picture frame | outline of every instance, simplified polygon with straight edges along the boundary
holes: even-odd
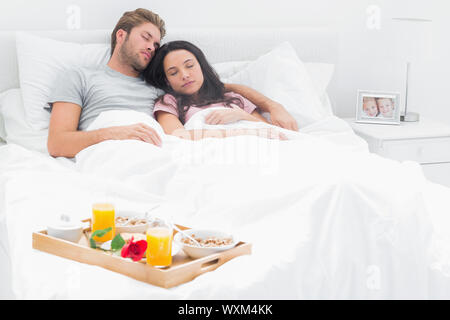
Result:
[[[358,90],[356,110],[356,122],[363,123],[387,124],[400,125],[400,93],[396,92],[370,91],[371,90]]]

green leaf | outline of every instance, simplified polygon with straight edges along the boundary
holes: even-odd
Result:
[[[98,230],[97,230],[91,234],[91,236],[89,240],[90,242],[90,247],[95,249],[96,248],[97,248],[95,240],[94,241],[93,237],[96,236],[100,238],[102,237],[112,230],[112,227],[109,227],[109,228]]]
[[[112,227],[109,227],[109,228],[98,230],[97,230],[93,233],[91,234],[91,238],[95,237],[96,236],[100,238],[102,237],[112,230]]]
[[[97,245],[96,247],[96,243],[92,237],[89,239],[90,243],[90,247],[94,249],[96,249]]]
[[[111,243],[111,247],[112,251],[116,251],[121,249],[125,244],[125,241],[120,234],[117,234],[114,238]]]

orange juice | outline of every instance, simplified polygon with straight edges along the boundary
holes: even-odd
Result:
[[[147,230],[147,250],[146,254],[147,262],[149,265],[161,267],[170,266],[172,262],[172,229],[165,227],[152,227]]]
[[[114,238],[115,234],[115,213],[113,204],[103,203],[97,203],[92,205],[92,232],[93,232],[111,227],[112,230],[100,238],[96,236],[92,238],[97,242],[105,242]]]

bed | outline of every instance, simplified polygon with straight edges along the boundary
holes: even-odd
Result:
[[[0,145],[0,264],[1,297],[24,299],[390,299],[450,299],[450,203],[450,189],[427,181],[417,163],[392,161],[369,153],[366,143],[356,136],[346,123],[334,115],[336,97],[339,93],[338,38],[335,33],[318,29],[217,29],[213,30],[185,29],[170,29],[166,40],[187,39],[201,47],[224,81],[247,84],[284,104],[300,124],[300,132],[282,131],[290,138],[286,142],[256,137],[235,137],[223,139],[207,139],[198,144],[163,135],[154,119],[131,112],[110,112],[100,115],[89,129],[144,121],[159,131],[163,137],[163,149],[137,141],[108,141],[86,148],[73,159],[49,157],[46,148],[48,115],[29,104],[43,97],[49,84],[45,67],[68,63],[50,52],[80,52],[102,64],[105,59],[110,30],[0,33],[1,44],[0,107],[3,125],[0,135],[7,142]],[[31,235],[63,212],[79,220],[90,216],[90,205],[99,199],[109,199],[115,203],[117,211],[171,215],[179,224],[221,229],[253,244],[253,254],[234,259],[214,271],[172,289],[163,289],[99,268],[57,257],[31,249]],[[208,128],[203,120],[207,112],[199,112],[185,125],[189,128]],[[261,126],[261,124],[237,123],[228,126]],[[45,59],[51,62],[39,65]],[[80,43],[93,46],[80,47]]]

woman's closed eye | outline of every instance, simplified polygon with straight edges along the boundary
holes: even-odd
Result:
[[[178,72],[179,71],[172,71],[174,72],[169,72],[170,77],[171,76],[175,76]],[[192,64],[190,65],[186,65],[186,68],[192,68],[195,66]]]

